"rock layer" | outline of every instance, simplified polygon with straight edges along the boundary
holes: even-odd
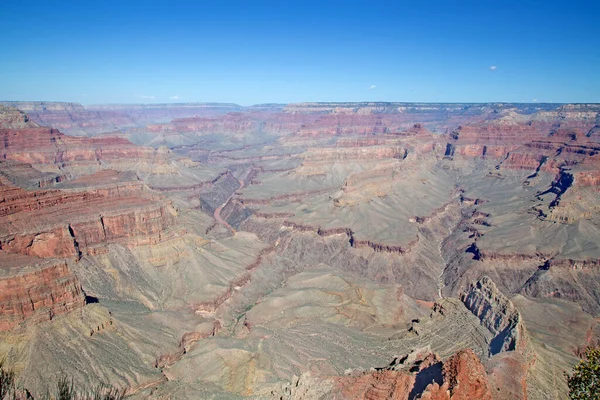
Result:
[[[174,225],[176,213],[170,204],[153,198],[145,194],[143,186],[135,182],[130,184],[107,186],[88,191],[76,190],[26,191],[8,184],[0,182],[0,192],[4,195],[0,210],[0,248],[7,252],[44,257],[70,257],[94,251],[94,247],[107,243],[116,242],[132,245],[139,245],[158,242],[167,238],[169,229]]]
[[[310,374],[305,374],[293,381],[291,385],[284,387],[283,394],[276,397],[286,400],[308,400],[319,394],[319,398],[356,400],[360,399],[379,400],[406,400],[418,398],[432,400],[456,400],[479,399],[489,400],[493,398],[490,388],[489,379],[481,362],[475,353],[469,349],[460,351],[443,362],[434,354],[421,351],[394,360],[390,366],[374,372],[358,372],[352,371],[346,376],[321,379],[316,379]]]
[[[472,284],[459,296],[467,308],[481,320],[481,323],[495,335],[490,345],[490,356],[505,351],[511,351],[524,348],[525,333],[520,314],[511,301],[503,295],[489,277],[484,277]]]
[[[0,261],[2,265],[0,269],[0,331],[5,331],[13,329],[24,322],[33,323],[52,319],[57,315],[68,313],[84,306],[86,301],[84,293],[78,280],[64,261],[52,260],[46,261],[33,257],[27,257],[15,255],[8,255],[0,250]]]

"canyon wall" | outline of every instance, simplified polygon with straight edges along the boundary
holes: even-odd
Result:
[[[0,251],[0,259],[2,263],[2,269],[0,277],[0,331],[10,330],[25,322],[34,323],[46,320],[52,320],[55,316],[68,313],[84,306],[86,301],[84,293],[78,280],[64,261],[54,260],[47,261],[32,257],[5,254],[4,251]]]

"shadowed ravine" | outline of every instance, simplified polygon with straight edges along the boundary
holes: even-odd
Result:
[[[215,209],[214,213],[214,217],[216,221],[227,228],[233,233],[235,233],[235,229],[226,221],[221,217],[221,212],[227,205],[231,200],[234,196],[237,190],[241,190],[245,185],[244,181],[239,178],[235,178],[238,180],[239,184],[239,188],[235,191],[227,198],[225,202]]]

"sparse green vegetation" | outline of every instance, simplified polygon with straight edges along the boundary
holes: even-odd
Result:
[[[569,389],[569,395],[570,399],[577,400],[600,399],[600,348],[595,347],[591,347],[586,350],[584,358],[575,367],[572,375],[567,376]]]
[[[64,376],[58,379],[57,386],[56,400],[70,400],[75,398],[76,394],[74,389],[74,385],[73,380],[70,381]]]
[[[2,361],[0,361],[0,400],[8,399],[14,397],[15,385],[14,372],[11,370],[6,370],[3,365],[5,363]]]

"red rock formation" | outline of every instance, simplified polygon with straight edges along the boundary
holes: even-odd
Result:
[[[87,190],[67,190],[29,191],[14,187],[4,180],[0,179],[0,249],[7,252],[44,257],[69,257],[94,251],[92,247],[112,242],[118,242],[128,245],[139,245],[156,243],[168,237],[168,231],[175,223],[175,212],[168,202],[155,199],[144,192],[144,187],[140,182],[106,185]],[[98,176],[92,176],[91,181],[103,180]],[[106,171],[98,175],[109,175]]]
[[[415,382],[415,376],[388,370],[385,370],[363,375],[355,378],[341,378],[340,383],[342,386],[342,393],[344,398],[350,400],[368,399],[373,400],[383,399],[404,400],[409,399],[409,394]]]
[[[506,352],[495,355],[486,364],[486,369],[488,372],[490,386],[495,400],[527,400],[527,372],[534,362],[535,358],[528,362],[525,359],[521,354],[514,352]]]
[[[448,145],[450,152],[446,155],[473,158],[479,157],[497,159],[501,167],[510,169],[541,170],[556,174],[561,166],[574,164],[586,161],[600,152],[598,144],[587,139],[585,135],[595,124],[595,112],[542,112],[531,115],[522,115],[510,110],[499,118],[471,125],[460,126],[451,133]]]
[[[340,377],[336,379],[342,398],[350,400],[355,399],[385,400],[392,399],[403,400],[411,398],[418,398],[432,400],[451,400],[492,399],[489,382],[484,367],[475,353],[470,348],[460,351],[443,363],[433,354],[422,356],[415,360],[409,371],[390,368],[374,372]]]
[[[55,129],[41,127],[37,128],[27,127],[20,129],[12,129],[0,128],[0,159],[9,160],[36,165],[40,164],[51,165],[56,165],[62,168],[67,167],[78,168],[90,168],[94,171],[107,168],[103,164],[107,164],[114,168],[119,168],[124,170],[131,169],[132,165],[144,161],[148,164],[147,169],[168,165],[168,157],[164,150],[157,150],[147,147],[136,146],[125,139],[117,137],[95,138],[66,136]]]
[[[323,237],[334,235],[343,234],[347,235],[351,246],[355,248],[369,248],[376,252],[381,252],[403,254],[410,252],[419,242],[419,238],[417,237],[404,246],[380,243],[362,239],[357,239],[354,232],[350,228],[340,227],[325,229],[308,225],[304,225],[287,220],[283,222],[283,226],[301,232],[313,232]]]
[[[251,272],[261,264],[264,258],[274,252],[276,246],[268,246],[260,251],[256,259],[245,268],[247,272],[236,279],[230,282],[226,290],[225,290],[217,297],[211,301],[202,302],[193,306],[196,312],[201,312],[214,313],[218,307],[230,298],[235,291],[249,283],[252,277]]]
[[[368,240],[352,240],[351,243],[352,247],[359,248],[369,248],[376,252],[394,253],[401,254],[405,254],[411,251],[411,249],[418,243],[419,239],[417,236],[413,241],[409,242],[406,246],[394,245],[390,245],[386,244],[378,243]]]
[[[170,353],[166,353],[161,355],[156,359],[154,364],[155,368],[162,368],[170,366],[181,359],[190,349],[193,344],[199,340],[213,336],[217,334],[221,328],[220,322],[218,320],[213,323],[212,327],[206,327],[204,330],[185,333],[181,338],[178,349]]]
[[[443,376],[444,382],[441,386],[436,383],[430,384],[420,398],[426,400],[469,400],[473,399],[492,400],[492,396],[488,379],[484,368],[479,359],[471,349],[466,349],[460,351],[445,362],[443,368]]]
[[[576,260],[577,259],[559,258],[553,258],[548,260],[545,267],[550,268],[559,268],[575,270],[600,269],[600,259],[594,259],[592,258]]]
[[[285,212],[279,213],[272,213],[258,212],[258,211],[253,214],[256,217],[268,219],[289,218],[294,216],[294,214]]]
[[[0,239],[0,247],[4,252],[12,253],[35,256],[43,258],[64,257],[70,257],[78,255],[72,236],[68,232],[67,227],[62,226],[45,232],[29,234],[19,234]]]
[[[583,186],[600,186],[600,170],[595,170],[591,171],[584,171],[578,172],[574,174],[575,178],[575,185],[582,187]]]
[[[10,330],[19,324],[27,321],[32,322],[47,320],[51,320],[55,315],[64,314],[81,307],[85,304],[85,296],[77,279],[72,273],[65,262],[56,260],[45,261],[37,258],[10,254],[0,250],[0,314],[0,331]]]

